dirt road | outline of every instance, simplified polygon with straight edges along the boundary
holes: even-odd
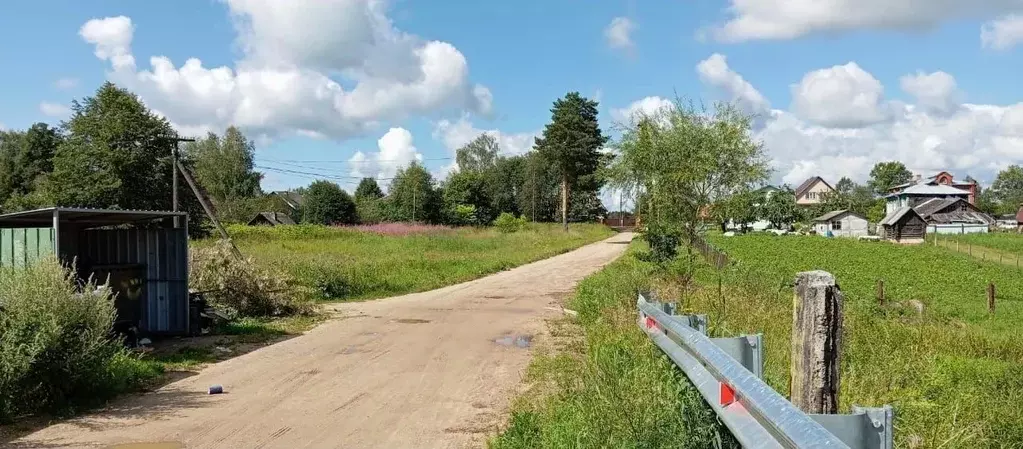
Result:
[[[103,411],[45,428],[10,444],[18,448],[146,447],[120,444],[164,442],[168,448],[436,448],[479,447],[502,423],[502,413],[517,390],[530,356],[527,338],[541,330],[544,317],[561,313],[550,309],[583,278],[623,253],[632,234],[622,234],[571,252],[474,281],[427,292],[369,302],[337,305],[346,318],[329,321],[306,334],[206,368],[200,374],[172,383],[154,392],[119,400]],[[226,394],[206,395],[208,385],[222,384]]]

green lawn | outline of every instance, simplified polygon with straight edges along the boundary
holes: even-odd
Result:
[[[845,343],[842,362],[841,406],[892,404],[896,409],[896,444],[902,447],[1023,447],[1023,411],[1018,406],[1023,396],[1023,278],[1014,266],[987,261],[931,245],[907,246],[815,237],[749,235],[711,238],[711,242],[729,254],[733,265],[719,273],[702,263],[696,278],[701,290],[688,296],[690,310],[710,313],[716,334],[764,332],[766,341],[766,380],[780,392],[787,392],[792,308],[791,282],[797,272],[819,268],[834,273],[845,296]],[[984,289],[990,281],[997,286],[996,313],[988,314]],[[877,280],[884,279],[888,306],[881,308],[876,298]],[[921,318],[905,302],[916,299],[926,306]],[[723,306],[716,290],[718,274],[725,286]]]
[[[992,232],[988,233],[983,233],[960,235],[938,235],[939,243],[946,245],[954,246],[957,241],[962,251],[966,251],[969,246],[993,249],[1001,252],[1014,254],[1023,254],[1023,234],[1018,233],[1000,232]],[[932,240],[934,236],[932,235],[928,237],[928,241]]]
[[[350,229],[309,226],[298,226],[278,228],[232,227],[229,232],[244,256],[250,256],[258,262],[277,266],[292,274],[297,280],[317,292],[320,300],[363,300],[429,290],[466,281],[558,254],[611,236],[614,231],[600,224],[573,224],[567,234],[556,224],[530,224],[526,230],[504,234],[492,228],[461,228],[406,235],[382,235]]]

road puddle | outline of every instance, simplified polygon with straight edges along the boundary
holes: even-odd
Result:
[[[432,322],[430,320],[422,319],[411,319],[405,318],[403,319],[398,319],[394,320],[395,322],[405,324],[421,324],[428,323]]]
[[[532,335],[509,335],[494,339],[495,343],[504,346],[511,346],[519,348],[527,348],[531,345],[533,337]]]

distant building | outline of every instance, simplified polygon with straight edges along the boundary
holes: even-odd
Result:
[[[911,182],[892,187],[889,191],[889,194],[899,193],[911,187],[921,185],[939,186],[939,185],[952,187],[967,192],[967,201],[971,204],[976,204],[976,198],[979,187],[976,182],[972,181],[966,182],[957,182],[949,172],[943,171],[924,179],[917,174]]]
[[[818,235],[830,235],[842,237],[854,237],[865,236],[869,234],[868,227],[868,221],[865,217],[855,212],[847,210],[836,210],[818,217],[813,220],[814,229]]]
[[[277,212],[259,212],[247,223],[251,226],[268,226],[291,225],[296,224],[291,217],[286,214]]]
[[[914,207],[915,211],[928,223],[928,232],[943,234],[953,234],[986,233],[995,222],[994,218],[983,212],[963,198],[933,198]]]
[[[1001,215],[995,218],[995,226],[1001,229],[1015,231],[1019,228],[1020,224],[1019,217],[1018,218],[1019,213],[1014,214],[1009,214]]]
[[[269,194],[269,196],[274,197],[279,202],[282,209],[286,208],[290,211],[289,215],[294,216],[294,214],[300,210],[304,202],[304,198],[299,192],[293,191],[276,191]]]
[[[968,200],[969,192],[951,186],[939,184],[935,185],[922,183],[913,185],[900,189],[896,192],[886,196],[886,212],[891,213],[904,207],[915,207],[920,205],[933,199],[961,199]]]
[[[922,243],[926,236],[927,224],[923,218],[910,206],[904,206],[895,211],[890,213],[878,224],[881,237],[886,240],[901,243]]]
[[[800,205],[810,205],[822,203],[825,195],[835,191],[835,189],[822,178],[819,176],[815,176],[808,179],[798,186],[795,190],[796,203]]]
[[[1018,230],[1019,232],[1023,232],[1023,206],[1022,204],[1019,210],[1016,215],[1016,219],[1018,224]]]

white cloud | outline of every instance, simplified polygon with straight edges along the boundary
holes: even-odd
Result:
[[[712,29],[712,33],[717,40],[733,42],[762,39],[793,39],[807,34],[865,29],[894,29],[913,30],[935,26],[946,21],[965,18],[984,19],[996,17],[1002,14],[1021,11],[1023,7],[1018,0],[730,0],[729,19],[723,24]]]
[[[999,50],[1006,50],[1014,46],[1023,41],[1023,14],[1011,14],[995,20],[990,21],[981,26],[981,41],[983,47]]]
[[[808,73],[800,84],[792,89],[794,111],[772,110],[754,131],[754,138],[763,141],[776,172],[774,181],[796,185],[811,176],[822,176],[833,183],[845,175],[861,182],[866,180],[873,165],[879,161],[900,160],[916,173],[931,173],[947,169],[959,177],[970,175],[984,182],[991,182],[998,170],[1023,159],[1023,103],[1008,105],[985,105],[962,103],[953,77],[943,72],[910,75],[902,79],[901,86],[916,98],[915,104],[905,104],[884,100],[882,87],[871,74],[851,63],[846,65]]]
[[[393,177],[398,170],[407,166],[414,161],[422,161],[423,156],[413,144],[413,137],[410,131],[403,128],[392,128],[377,141],[378,152],[367,154],[360,151],[353,155],[348,162],[351,167],[351,177],[371,177],[383,180]]]
[[[442,120],[436,123],[433,132],[433,139],[441,141],[453,156],[455,151],[483,133],[487,133],[495,138],[500,148],[501,154],[510,155],[524,154],[532,149],[536,137],[540,136],[540,131],[516,133],[508,133],[495,129],[481,129],[474,127],[467,117],[463,117],[456,121]]]
[[[134,70],[135,60],[131,53],[130,45],[133,37],[134,27],[129,17],[121,16],[89,20],[79,29],[79,34],[86,42],[95,45],[94,54],[102,60],[111,62],[115,70]]]
[[[54,86],[58,89],[63,90],[67,90],[72,89],[78,86],[79,82],[78,78],[69,77],[61,78],[55,81]]]
[[[764,96],[739,74],[730,69],[727,63],[727,58],[723,55],[715,53],[708,58],[698,63],[697,71],[702,82],[715,87],[727,93],[730,101],[737,102],[746,112],[761,113],[769,110],[770,104]]]
[[[632,33],[635,28],[635,23],[627,17],[614,17],[604,31],[605,38],[609,47],[613,49],[630,50],[635,47],[632,38]]]
[[[89,20],[79,31],[83,39],[96,46],[96,56],[111,63],[110,79],[136,92],[150,107],[166,115],[174,124],[191,129],[221,129],[234,124],[257,134],[314,133],[341,140],[376,129],[383,123],[450,109],[487,114],[492,110],[493,94],[484,86],[470,83],[466,57],[448,42],[424,40],[395,29],[385,14],[386,1],[374,0],[224,0],[235,22],[243,57],[233,66],[207,67],[199,59],[191,58],[178,67],[166,56],[150,57],[149,68],[137,67],[130,48],[134,26],[128,17]]]
[[[844,65],[812,71],[806,74],[798,85],[792,86],[793,108],[800,116],[823,126],[853,128],[866,126],[887,120],[891,116],[883,99],[883,86],[878,80],[858,66],[854,61]]]
[[[63,118],[69,116],[71,112],[70,108],[68,106],[61,104],[49,102],[42,102],[39,106],[40,111],[47,116],[58,118]]]
[[[903,91],[915,97],[917,105],[938,113],[949,113],[956,109],[961,101],[955,78],[946,72],[938,71],[930,74],[918,73],[914,75],[907,75],[900,78],[900,85]]]
[[[656,116],[661,112],[674,106],[674,102],[659,96],[649,96],[633,102],[624,108],[613,109],[609,112],[613,120],[622,124],[628,124],[642,117],[652,117]]]

